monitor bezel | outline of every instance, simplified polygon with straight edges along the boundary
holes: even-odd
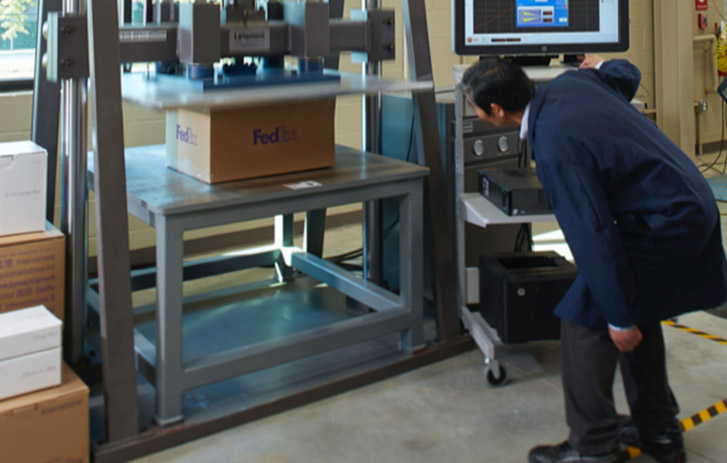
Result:
[[[469,46],[465,45],[466,38],[464,32],[464,0],[452,0],[452,50],[458,55],[466,56],[473,55],[477,56],[500,55],[542,55],[623,52],[629,49],[629,28],[630,24],[628,0],[618,0],[619,28],[619,42],[599,43],[589,43],[585,42],[569,44],[485,45]]]

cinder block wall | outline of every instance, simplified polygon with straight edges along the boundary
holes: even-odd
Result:
[[[450,0],[427,0],[428,26],[435,84],[437,88],[452,87],[452,65],[473,62],[474,58],[462,58],[452,54],[450,44]],[[649,101],[653,92],[653,41],[652,0],[632,0],[632,47],[628,55],[645,73],[644,89],[639,96]],[[0,141],[11,141],[29,138],[32,97],[30,92],[0,94]],[[164,114],[124,104],[124,118],[125,142],[127,147],[164,143]],[[336,121],[336,143],[361,148],[361,96],[347,96],[337,98]],[[404,21],[401,0],[382,0],[383,8],[395,9],[397,25],[396,46],[396,60],[383,63],[383,72],[385,77],[401,79],[408,76],[404,36]],[[129,215],[129,229],[131,249],[147,248],[155,243],[153,229]],[[272,224],[272,218],[187,233],[185,239],[268,226]],[[95,207],[93,195],[91,193],[89,208],[89,255],[96,255],[95,223],[93,211]],[[361,72],[361,65],[351,62],[349,53],[341,57],[341,71]],[[360,8],[361,1],[346,0],[344,17],[350,17],[350,10]],[[332,209],[328,214],[339,214],[359,209],[359,204]],[[56,203],[56,222],[59,222],[60,206]]]

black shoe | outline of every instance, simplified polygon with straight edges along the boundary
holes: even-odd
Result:
[[[654,434],[648,434],[640,435],[639,431],[634,422],[632,421],[623,426],[619,439],[620,443],[630,446],[637,447],[661,463],[686,463],[686,455],[683,438],[681,430],[675,428]]]
[[[537,446],[530,451],[528,459],[529,463],[623,463],[627,461],[619,451],[615,450],[611,453],[600,455],[583,455],[571,447],[567,441],[558,445],[552,446]]]

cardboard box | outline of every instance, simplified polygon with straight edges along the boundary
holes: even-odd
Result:
[[[61,332],[62,322],[41,305],[31,308],[13,311],[6,313],[0,314],[0,361],[32,353],[60,347],[61,343]]]
[[[4,235],[42,231],[45,227],[47,160],[47,152],[41,147],[30,141],[0,143],[0,235]]]
[[[63,321],[64,305],[65,246],[65,236],[47,222],[45,232],[6,236],[0,236],[0,313],[39,305],[43,305],[57,317]]]
[[[328,167],[335,163],[334,135],[334,99],[204,112],[188,110],[168,111],[167,116],[167,166],[208,183],[216,183]]]
[[[0,361],[0,400],[57,385],[61,383],[61,347],[37,352]]]
[[[88,387],[64,364],[62,370],[62,382],[60,386],[2,401],[0,401],[0,447],[2,454],[1,460],[5,462],[62,463],[87,463],[89,459],[89,428]]]

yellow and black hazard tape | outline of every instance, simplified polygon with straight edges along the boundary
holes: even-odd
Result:
[[[700,424],[710,420],[720,414],[727,412],[727,399],[726,399],[692,416],[681,421],[682,430],[686,433]],[[702,331],[679,324],[671,320],[666,320],[662,322],[664,324],[721,344],[727,345],[727,339],[722,338]],[[634,447],[627,447],[624,452],[629,459],[635,458],[642,454],[641,449]]]
[[[717,342],[724,345],[727,345],[727,339],[722,338],[699,330],[682,325],[670,320],[666,320],[662,322],[662,323],[692,334],[699,336],[703,338]]]
[[[720,414],[727,412],[727,399],[726,399],[690,417],[681,421],[682,428],[685,432],[691,430],[696,426],[713,418]]]
[[[727,399],[726,399],[692,416],[681,421],[681,426],[684,432],[689,431],[700,424],[710,420],[720,414],[727,412]],[[625,451],[629,459],[637,458],[642,452],[639,448],[633,447],[628,447]]]

